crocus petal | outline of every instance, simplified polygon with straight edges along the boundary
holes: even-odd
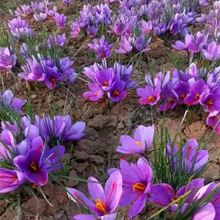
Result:
[[[92,177],[89,177],[88,180],[93,182],[88,182],[88,189],[91,196],[94,201],[98,199],[101,199],[104,203],[106,199],[105,196],[104,190],[100,183],[97,182],[99,182],[96,178]],[[96,182],[98,183],[95,183]]]
[[[110,175],[110,176],[105,185],[106,204],[106,207],[109,213],[112,213],[117,207],[119,203],[122,193],[122,177],[119,171],[117,171]]]
[[[143,194],[143,195],[138,197],[137,199],[133,204],[129,212],[129,217],[132,218],[135,216],[139,213],[140,213],[142,209],[143,209],[146,204],[147,198],[147,194]]]
[[[80,214],[75,216],[74,215],[73,220],[96,220],[96,217],[92,215],[86,214]]]
[[[194,214],[193,219],[194,220],[214,220],[215,218],[215,214],[216,216],[214,206],[210,203],[208,203],[195,213],[197,214]]]

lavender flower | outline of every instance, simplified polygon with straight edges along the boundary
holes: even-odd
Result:
[[[67,20],[66,16],[62,14],[56,13],[54,17],[54,19],[58,28],[62,30],[65,28],[66,24],[66,20]]]
[[[146,148],[148,148],[152,147],[152,144],[154,136],[154,126],[150,126],[146,127],[141,125],[142,126],[138,126],[134,134],[134,138],[129,137],[131,136],[124,135],[120,137],[120,141],[122,146],[119,146],[116,151],[125,154],[139,154],[144,155],[146,152]]]
[[[13,68],[16,64],[17,57],[10,51],[8,47],[0,47],[0,68],[9,70]]]
[[[23,173],[17,170],[11,170],[3,168],[0,168],[0,192],[1,194],[10,192],[15,190],[21,186],[25,181],[25,177],[24,177]]]
[[[120,173],[121,172],[115,171],[117,172],[112,173],[109,178],[106,182],[104,190],[103,188],[94,177],[90,177],[88,180],[94,182],[88,182],[88,189],[92,199],[95,203],[89,200],[84,194],[79,191],[75,189],[69,188],[67,188],[69,194],[77,201],[82,205],[90,210],[99,218],[107,218],[110,220],[116,219],[116,215],[115,211],[119,203],[122,193],[122,177]],[[83,220],[90,219],[94,219],[94,215],[87,215],[83,214],[85,215],[77,215],[73,218],[75,219],[79,219]]]
[[[8,26],[12,35],[20,39],[25,36],[30,37],[34,36],[33,35],[33,31],[30,29],[28,24],[27,24],[25,20],[22,20],[22,19],[18,17],[13,19],[8,22]]]
[[[151,183],[153,176],[153,172],[150,166],[147,161],[143,158],[139,158],[137,164],[133,164],[133,163],[129,165],[124,159],[120,163],[120,169],[111,169],[107,172],[112,173],[117,172],[116,170],[120,171],[123,181],[123,191],[120,203],[121,206],[127,206],[133,203],[129,212],[129,217],[132,218],[139,213],[143,209],[145,205],[147,200],[147,196],[150,191]]]

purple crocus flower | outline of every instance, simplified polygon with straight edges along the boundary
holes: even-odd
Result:
[[[88,35],[88,36],[92,38],[96,36],[98,32],[98,28],[97,28],[94,26],[88,26],[86,30]]]
[[[148,35],[152,30],[152,22],[151,21],[145,22],[147,21],[142,20],[141,25],[141,31],[143,36]]]
[[[83,132],[85,129],[85,123],[83,122],[78,122],[72,125],[72,121],[69,115],[65,115],[67,116],[57,116],[52,119],[49,117],[43,117],[41,120],[40,118],[36,116],[35,119],[35,124],[39,129],[44,139],[50,139],[54,137],[58,138],[64,141],[71,140],[77,140],[81,138],[85,135]]]
[[[216,213],[215,209],[211,203],[208,203],[204,205],[193,214],[192,219],[193,220],[218,220],[218,218],[215,218],[216,214]]]
[[[204,211],[208,211],[210,215],[211,215],[209,219],[218,220],[220,217],[220,184],[218,183],[211,182],[211,183],[200,188],[196,194],[195,195],[193,200],[195,201],[199,201],[201,200],[211,192],[216,189],[216,193],[213,197],[211,201],[204,206],[203,207],[203,208],[196,213],[197,217],[204,215]],[[196,218],[193,220],[197,220],[200,218]],[[207,206],[208,204],[208,208]],[[212,215],[212,219],[211,217]]]
[[[10,51],[8,47],[0,47],[0,69],[5,69],[9,70],[13,68],[16,64],[17,57]]]
[[[20,155],[14,158],[13,162],[18,169],[24,173],[25,178],[36,186],[38,185],[42,186],[46,184],[48,180],[48,173],[47,166],[43,159],[43,146],[41,145],[34,147],[26,154],[28,155]]]
[[[21,17],[26,17],[31,13],[31,9],[30,5],[24,5],[26,4],[22,5],[21,6],[21,7],[16,9],[15,11],[15,15],[16,17],[23,16]]]
[[[36,21],[42,22],[46,20],[47,18],[47,13],[42,13],[42,12],[38,14],[36,13],[33,15]]]
[[[104,91],[108,91],[112,88],[115,83],[114,79],[115,75],[113,69],[111,68],[107,68],[109,69],[103,69],[97,72],[96,74],[96,78],[97,82],[101,87],[103,90]]]
[[[95,52],[97,53],[97,54],[96,58],[99,59],[106,59],[110,57],[111,57],[111,50],[112,46],[110,43],[109,45],[107,41],[105,41],[105,37],[104,35],[99,39],[95,39],[93,40],[93,44],[88,44],[89,48]]]
[[[63,14],[56,13],[54,17],[54,19],[58,28],[62,30],[65,28],[66,24],[67,17]]]
[[[210,113],[209,114],[206,120],[206,123],[208,126],[213,128],[217,134],[220,134],[220,112],[216,111],[214,111]]]
[[[206,59],[213,62],[220,59],[220,45],[218,44],[214,41],[212,41],[212,42],[208,44],[207,49],[203,49],[202,52],[203,55],[205,59]]]
[[[153,140],[154,136],[154,126],[150,126],[146,127],[141,125],[137,127],[134,134],[134,138],[131,137],[127,135],[122,135],[120,138],[121,146],[118,147],[116,151],[125,154],[139,154],[144,155],[146,152],[146,148],[148,148],[152,147]]]
[[[3,168],[0,168],[0,192],[1,194],[10,192],[15,190],[21,186],[25,181],[25,178],[23,173],[17,170],[11,170]]]
[[[8,26],[12,35],[20,39],[21,38],[24,36],[32,37],[33,36],[33,32],[29,27],[29,26],[25,20],[23,20],[19,17],[13,19],[8,22]]]
[[[154,89],[152,86],[148,85],[144,88],[139,88],[137,89],[137,93],[141,98],[139,99],[139,103],[142,105],[147,105],[145,104],[154,105],[159,101],[160,97],[160,91],[161,93],[160,85],[157,85]]]
[[[134,43],[134,46],[138,52],[142,51],[143,52],[147,52],[151,50],[149,49],[151,48],[147,47],[150,43],[151,39],[150,37],[147,41],[144,36],[140,36],[138,37],[137,37]]]
[[[145,158],[139,158],[137,164],[132,164],[134,163],[128,164],[125,160],[121,160],[120,165],[120,169],[115,169],[111,169],[107,172],[112,173],[113,173],[117,170],[121,173],[123,181],[123,191],[121,199],[119,204],[122,206],[127,206],[133,203],[129,212],[129,217],[132,218],[140,212],[144,207],[146,205],[147,197],[150,192],[150,188],[153,176],[153,172],[150,165],[148,163]]]
[[[114,102],[118,102],[126,97],[127,94],[125,90],[125,82],[121,81],[116,81],[112,87],[108,92],[107,94],[110,100],[112,100]]]
[[[71,38],[75,38],[79,36],[81,31],[81,28],[79,23],[76,22],[72,24],[71,27],[71,34],[70,32]]]
[[[95,83],[88,83],[88,88],[89,86],[90,91],[88,91],[83,94],[83,98],[88,99],[91,101],[97,101],[103,98],[104,94],[104,92],[100,87],[100,86]]]
[[[17,111],[20,112],[21,110],[21,109],[26,102],[25,100],[22,100],[18,98],[14,97],[14,96],[11,90],[6,90],[2,95],[0,98],[2,100],[3,104],[3,105],[7,105],[11,107],[12,109]]]
[[[45,84],[46,84],[48,88],[53,89],[54,89],[56,85],[56,81],[57,82],[61,80],[61,74],[59,72],[55,72],[54,69],[50,68],[52,69],[47,69],[47,73],[45,77]]]
[[[218,87],[214,88],[211,92],[208,88],[205,92],[202,93],[200,100],[201,105],[205,106],[210,112],[216,111],[220,111],[220,99],[219,101],[220,93],[220,87]]]
[[[62,47],[63,47],[66,41],[66,34],[65,33],[61,35],[57,35],[56,38],[56,45]]]
[[[152,185],[150,188],[150,195],[151,197],[149,199],[150,202],[157,205],[161,207],[165,207],[169,205],[169,204],[173,202],[181,196],[183,196],[183,195],[191,190],[192,190],[186,198],[186,199],[185,203],[189,203],[192,199],[197,191],[204,185],[204,179],[200,179],[195,179],[191,181],[188,185],[182,187],[175,193],[172,187],[168,184],[163,183],[157,184]],[[176,211],[178,207],[178,203],[176,203],[170,207],[170,210],[175,212]]]
[[[191,138],[181,150],[182,164],[180,164],[179,157],[178,148],[174,145],[172,150],[170,143],[167,144],[168,153],[168,157],[171,158],[172,158],[172,164],[174,171],[178,172],[179,168],[180,165],[181,167],[183,172],[187,171],[187,173],[192,173],[190,172],[196,173],[200,171],[208,162],[209,155],[207,150],[198,150],[198,144],[196,140]]]
[[[208,87],[206,83],[202,79],[198,81],[192,86],[191,87],[189,92],[184,100],[184,103],[188,105],[197,105],[199,103],[201,94],[207,89],[208,89]]]
[[[123,36],[121,39],[121,41],[119,43],[119,49],[115,50],[116,53],[121,54],[127,54],[132,51],[133,47],[131,45],[129,41],[129,39],[126,39],[128,38]]]
[[[115,171],[117,172],[112,173],[109,178],[106,182],[104,190],[102,186],[94,177],[90,177],[88,180],[93,182],[88,182],[88,189],[92,199],[94,202],[90,201],[84,194],[77,190],[72,188],[67,188],[69,194],[77,201],[85,207],[87,208],[99,218],[113,220],[117,217],[115,211],[119,203],[122,193],[122,177],[120,173],[121,172]],[[72,219],[80,220],[97,219],[92,215],[87,215],[81,214],[83,215],[77,215]]]

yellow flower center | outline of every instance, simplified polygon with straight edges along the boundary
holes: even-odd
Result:
[[[106,213],[106,207],[104,202],[100,199],[96,199],[95,201],[96,203],[96,208],[101,212],[104,214]]]
[[[146,187],[145,184],[141,183],[137,183],[132,185],[133,192],[137,191],[135,190],[137,189],[141,191],[144,191]]]
[[[148,99],[150,102],[154,102],[155,101],[155,97],[153,96],[149,96]]]
[[[140,147],[142,148],[142,146],[140,142],[138,141],[134,142]]]

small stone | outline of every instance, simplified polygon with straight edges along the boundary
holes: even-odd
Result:
[[[68,187],[73,187],[77,185],[78,184],[77,175],[77,174],[75,170],[71,170],[69,174],[69,180],[67,184]]]
[[[123,122],[120,122],[117,127],[118,130],[119,128],[119,130],[124,128],[125,126]]]

